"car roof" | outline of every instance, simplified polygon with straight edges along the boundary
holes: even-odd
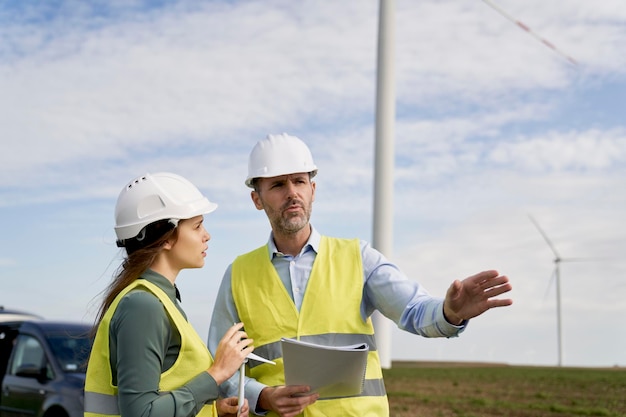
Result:
[[[11,323],[22,322],[28,320],[40,320],[44,318],[33,313],[26,312],[17,310],[7,310],[2,306],[0,306],[0,323]]]
[[[33,328],[37,329],[43,333],[48,335],[52,334],[69,332],[74,334],[89,333],[93,326],[92,324],[80,322],[68,321],[42,320],[38,320],[34,321],[26,321],[21,324],[21,329],[26,330],[30,328],[33,329]]]

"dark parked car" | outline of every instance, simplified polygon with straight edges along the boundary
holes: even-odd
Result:
[[[0,417],[19,417],[27,415],[41,417],[83,417],[83,407],[85,372],[91,346],[91,325],[81,323],[40,320],[20,322],[0,321],[0,364],[7,363],[0,370],[2,378],[0,402]]]
[[[0,384],[1,384],[12,349],[14,340],[17,334],[17,329],[21,324],[23,322],[29,320],[40,320],[44,318],[32,313],[15,310],[6,310],[4,306],[0,306]],[[1,403],[1,396],[0,398],[0,405]]]

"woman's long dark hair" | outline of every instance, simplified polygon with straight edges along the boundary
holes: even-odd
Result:
[[[163,245],[169,240],[173,240],[175,242],[178,236],[178,228],[173,225],[166,220],[153,223],[145,227],[145,231],[144,236],[150,236],[150,239],[142,239],[143,244],[131,239],[125,243],[125,248],[127,256],[116,272],[116,276],[104,291],[104,298],[100,307],[99,306],[96,322],[93,331],[95,332],[111,304],[121,291],[141,276],[154,262],[157,256],[161,253]]]

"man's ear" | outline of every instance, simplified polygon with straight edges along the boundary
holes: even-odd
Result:
[[[315,200],[315,196],[316,184],[315,182],[311,182],[312,190],[312,197],[311,201],[314,202]]]
[[[251,191],[251,198],[257,210],[263,210],[264,208],[261,200],[259,194],[255,191]]]

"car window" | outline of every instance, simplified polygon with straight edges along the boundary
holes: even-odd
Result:
[[[37,339],[28,335],[19,335],[14,348],[14,356],[10,367],[9,374],[16,375],[20,369],[28,368],[46,369],[46,375],[49,379],[53,377],[52,370],[46,358],[44,349]]]
[[[50,348],[57,359],[62,369],[67,372],[85,372],[91,345],[91,341],[88,334],[77,334],[73,335],[68,333],[59,333],[61,334],[49,335],[47,338]]]

